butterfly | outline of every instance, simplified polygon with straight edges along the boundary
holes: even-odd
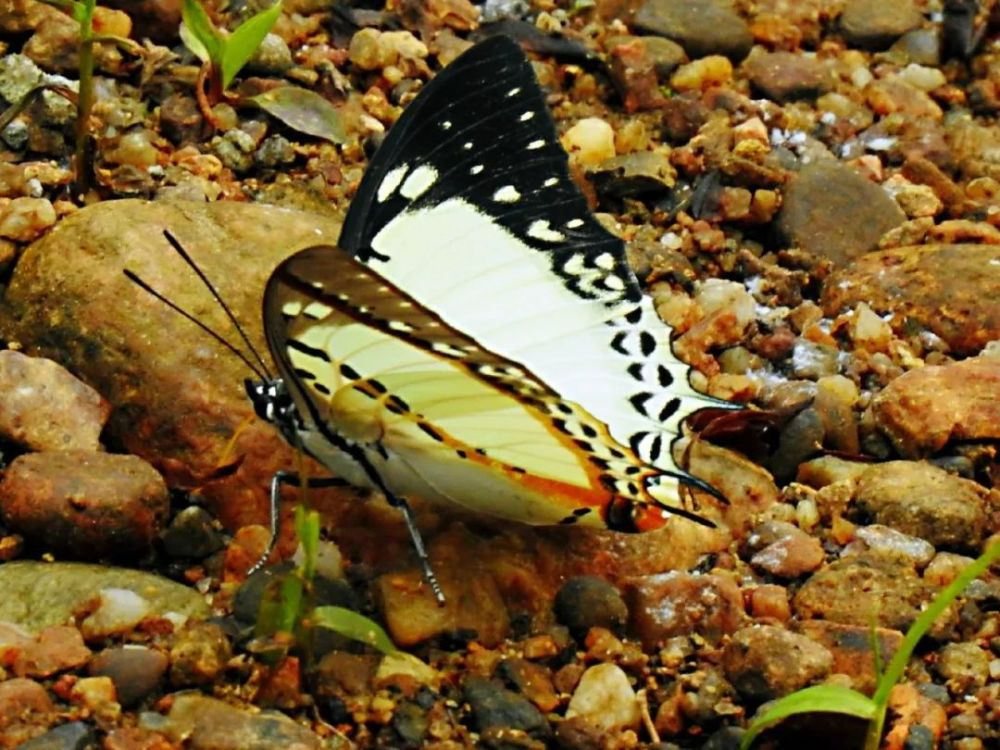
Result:
[[[680,468],[670,451],[687,417],[699,409],[734,406],[696,392],[688,383],[689,367],[672,355],[671,328],[660,320],[627,264],[624,244],[595,221],[573,180],[532,67],[515,41],[498,35],[477,44],[440,72],[409,104],[372,159],[346,217],[337,247],[313,246],[291,256],[272,273],[262,304],[266,339],[281,376],[246,382],[256,413],[276,424],[283,436],[351,485],[378,490],[403,511],[427,578],[439,599],[441,595],[405,499],[413,496],[531,525],[575,524],[638,532],[663,525],[671,514],[711,526],[709,521],[682,506],[681,485],[692,486],[723,499],[714,488]]]

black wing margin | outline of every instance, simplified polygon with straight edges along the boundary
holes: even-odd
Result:
[[[468,202],[530,246],[553,255],[553,269],[560,269],[560,259],[583,254],[587,261],[610,252],[615,263],[603,265],[608,273],[618,276],[625,286],[621,297],[637,302],[641,291],[627,264],[622,242],[607,232],[590,214],[586,202],[569,175],[566,153],[562,148],[532,67],[516,42],[498,35],[477,44],[440,72],[424,88],[391,129],[367,169],[347,215],[338,245],[363,261],[369,260],[373,238],[400,213],[430,207],[456,197]],[[412,200],[384,185],[388,175],[398,170],[397,183],[422,166],[431,167],[437,176],[431,187]],[[516,193],[517,201],[497,200]]]

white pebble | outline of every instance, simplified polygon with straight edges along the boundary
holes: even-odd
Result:
[[[150,606],[147,600],[129,589],[110,588],[99,591],[99,601],[97,609],[81,622],[81,632],[87,640],[103,638],[131,631],[149,612]]]
[[[609,732],[613,730],[632,729],[639,727],[641,716],[636,695],[624,671],[613,663],[602,663],[589,668],[584,672],[568,706],[565,718],[582,717],[602,731]]]
[[[593,117],[580,120],[562,135],[562,145],[569,153],[573,160],[586,167],[596,166],[605,161],[615,156],[614,132],[610,124],[599,118]]]

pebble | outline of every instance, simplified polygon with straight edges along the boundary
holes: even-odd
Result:
[[[148,572],[111,566],[60,562],[15,561],[0,565],[0,590],[5,593],[0,599],[0,620],[19,624],[32,631],[39,631],[47,627],[64,623],[85,605],[96,597],[103,588],[127,588],[138,593],[150,604],[152,612],[160,616],[207,616],[208,608],[201,594],[191,588]]]
[[[725,635],[735,632],[745,619],[742,596],[737,586],[731,578],[719,575],[669,572],[626,580],[626,597],[631,615],[631,629],[642,642],[645,648],[653,648],[674,636],[696,633],[712,642],[717,642]]]
[[[661,151],[642,151],[613,157],[601,163],[598,167],[587,172],[599,194],[618,198],[658,193],[663,194],[675,184],[676,172],[670,162],[669,155]]]
[[[923,569],[930,563],[935,554],[934,546],[927,541],[881,524],[858,526],[855,531],[855,540],[842,550],[841,556],[845,557],[854,554],[859,554],[869,550],[877,553],[896,556],[918,569]]]
[[[728,680],[744,698],[756,702],[770,700],[790,693],[823,679],[830,674],[833,664],[833,656],[828,650],[805,636],[780,627],[765,625],[754,625],[737,630],[723,649],[722,667]]]
[[[822,445],[825,431],[822,419],[816,409],[808,407],[798,413],[781,429],[777,447],[767,463],[769,469],[778,481],[789,480],[796,477],[796,473],[805,460],[816,453],[816,446]]]
[[[427,686],[435,690],[439,689],[441,682],[441,674],[425,662],[413,655],[400,651],[384,655],[379,663],[373,677],[373,682],[376,689],[392,686],[401,686],[404,692],[408,692],[418,686]]]
[[[975,482],[955,476],[931,464],[905,461],[890,461],[874,466],[859,477],[853,500],[853,512],[909,535],[925,540],[936,547],[977,549],[986,531],[985,501],[988,492]]]
[[[750,563],[755,567],[779,578],[795,578],[819,568],[824,561],[825,553],[819,540],[810,536],[792,524],[778,521],[767,521],[754,528],[746,543],[751,553]]]
[[[733,66],[729,59],[721,55],[710,55],[679,66],[672,75],[670,79],[670,86],[675,90],[680,92],[693,91],[702,91],[727,84],[731,81],[733,74]]]
[[[169,676],[170,683],[176,687],[192,687],[212,684],[223,671],[232,655],[232,650],[228,637],[222,628],[216,624],[205,622],[191,622],[177,632],[170,647],[169,654],[170,665]]]
[[[617,664],[605,663],[589,667],[583,674],[571,698],[565,715],[567,719],[581,717],[604,732],[619,732],[626,729],[637,729],[641,720],[638,702],[634,691],[625,672]]]
[[[278,76],[289,70],[294,64],[292,54],[286,42],[279,35],[272,33],[268,33],[254,52],[245,67],[245,72],[268,76]]]
[[[793,596],[793,611],[803,620],[818,619],[869,628],[874,620],[877,625],[905,632],[936,592],[936,588],[930,586],[919,578],[912,566],[892,556],[867,553],[833,561],[812,575]],[[951,625],[950,616],[938,620],[931,632],[938,633]]]
[[[78,705],[90,714],[103,721],[112,721],[118,719],[121,713],[121,707],[117,700],[115,686],[112,680],[105,676],[78,677],[70,689],[69,696],[70,702]]]
[[[947,681],[946,685],[953,696],[960,697],[974,692],[985,685],[990,676],[989,667],[990,659],[988,654],[974,642],[947,643],[939,650],[936,665],[936,672]]]
[[[25,645],[16,653],[13,663],[13,672],[19,677],[48,677],[61,672],[81,666],[89,661],[92,652],[84,643],[81,633],[76,627],[65,625],[55,625],[41,631],[33,642]]]
[[[799,623],[798,629],[801,634],[827,649],[833,656],[832,674],[849,676],[851,685],[856,690],[869,694],[874,690],[879,678],[876,653],[873,647],[873,630],[871,625],[853,625],[820,620],[810,620]],[[874,633],[878,646],[877,656],[884,664],[888,662],[902,643],[903,635],[898,629],[875,628]]]
[[[838,162],[828,159],[806,164],[785,187],[782,206],[775,225],[785,241],[842,266],[852,259],[876,249],[883,234],[905,221],[906,216],[893,199],[879,187]]]
[[[570,127],[561,137],[562,146],[569,153],[571,161],[575,162],[584,167],[595,168],[615,156],[614,132],[611,126],[605,121],[596,117],[589,117],[580,120]]]
[[[194,693],[182,693],[173,698],[165,721],[145,719],[148,728],[163,733],[174,742],[194,750],[246,750],[250,748],[280,748],[284,750],[320,750],[326,746],[317,734],[280,713],[271,711],[245,710],[231,706],[221,700]],[[140,714],[140,727],[145,717]]]
[[[100,436],[111,410],[110,404],[95,390],[78,379],[60,365],[49,359],[31,357],[12,350],[0,351],[0,432],[5,438],[36,451],[75,450],[96,451],[100,449]]]
[[[1000,320],[991,301],[1000,297],[1000,247],[986,245],[929,243],[920,246],[896,248],[866,255],[829,277],[824,284],[821,302],[825,316],[832,317],[865,301],[879,316],[891,314],[890,323],[897,332],[910,331],[915,323],[940,336],[957,355],[975,355],[990,341],[1000,338]]]
[[[45,688],[37,682],[31,679],[13,677],[0,682],[0,735],[10,748],[41,734],[53,723],[57,720],[57,710]]]
[[[43,234],[55,224],[57,216],[52,203],[45,198],[19,197],[13,199],[5,205],[0,206],[0,237],[23,243],[32,242]]]
[[[560,704],[561,700],[553,685],[551,670],[546,666],[532,662],[522,658],[508,658],[500,662],[496,671],[496,675],[515,687],[522,694],[526,697],[543,713],[549,713],[555,710]]]
[[[144,598],[129,589],[111,588],[99,591],[96,609],[79,624],[85,640],[93,641],[124,634],[135,628],[150,612],[150,605]]]
[[[951,441],[991,441],[1000,437],[1000,403],[994,396],[1000,389],[1000,359],[993,357],[978,357],[960,362],[939,366],[928,366],[907,372],[891,382],[873,399],[872,410],[876,425],[888,436],[899,453],[907,457],[918,457],[939,451]]]
[[[176,558],[190,558],[203,559],[224,548],[225,544],[223,537],[216,527],[216,521],[209,513],[199,506],[190,506],[177,513],[164,533],[162,539],[164,549],[169,556]]]
[[[633,25],[638,29],[663,36],[680,44],[692,59],[714,54],[724,55],[734,61],[742,60],[750,51],[753,41],[749,27],[742,17],[736,12],[729,0],[646,0],[634,15]]]
[[[96,741],[96,735],[94,731],[87,723],[80,721],[74,721],[57,726],[38,736],[17,745],[17,750],[86,750],[94,745]]]
[[[759,48],[750,54],[743,64],[744,71],[755,89],[764,96],[775,101],[784,102],[805,99],[813,99],[828,90],[832,84],[832,78],[826,65],[816,58],[799,53],[785,52],[758,52]]]
[[[160,159],[160,152],[152,143],[154,134],[144,129],[130,129],[102,151],[102,158],[106,163],[122,166],[131,166],[143,171],[147,170],[158,163]]]
[[[201,140],[205,131],[205,122],[194,97],[179,92],[171,94],[161,103],[159,121],[161,134],[177,146],[181,146]]]
[[[88,665],[88,670],[91,675],[109,677],[114,684],[118,701],[124,708],[131,708],[140,703],[159,686],[169,664],[167,656],[160,651],[143,645],[127,644],[122,646],[112,646],[96,654]]]
[[[582,638],[593,627],[602,627],[620,635],[628,621],[628,609],[617,588],[606,581],[592,576],[580,576],[568,580],[560,588],[555,597],[554,610],[558,622],[566,626],[577,639]]]
[[[943,587],[951,583],[960,573],[964,569],[973,562],[973,558],[948,552],[938,552],[924,570],[924,580],[936,586]]]
[[[750,615],[756,619],[762,619],[782,623],[788,622],[791,617],[791,611],[788,590],[783,586],[772,584],[763,584],[754,587],[749,591],[748,608]]]
[[[823,443],[824,447],[852,455],[860,454],[859,426],[855,406],[860,396],[856,384],[848,378],[840,375],[829,375],[818,378],[816,396],[813,405],[823,425],[824,432]]]
[[[923,18],[920,10],[914,0],[886,0],[876,3],[865,0],[847,0],[840,18],[840,27],[849,46],[872,50],[886,49],[901,36],[921,25]]]
[[[10,528],[54,551],[84,559],[141,555],[150,550],[165,523],[169,510],[169,495],[163,479],[149,464],[136,456],[74,450],[20,455],[9,465],[0,486],[0,512]]]
[[[477,675],[470,675],[465,678],[462,687],[463,698],[470,705],[473,728],[481,733],[491,730],[519,730],[539,738],[547,737],[551,732],[548,722],[543,714],[526,698],[502,687],[494,681]]]

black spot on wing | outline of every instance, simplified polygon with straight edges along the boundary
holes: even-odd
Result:
[[[321,349],[310,346],[294,338],[288,338],[286,344],[288,348],[299,352],[308,356],[316,358],[329,363],[331,359],[327,352]]]

